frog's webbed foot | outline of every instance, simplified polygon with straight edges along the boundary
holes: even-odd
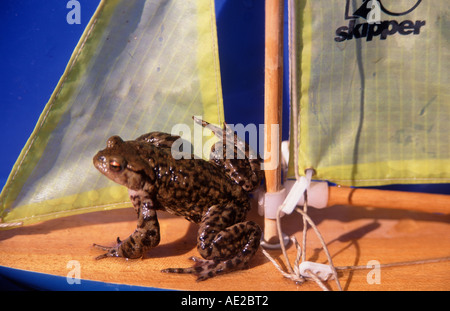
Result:
[[[94,244],[94,247],[98,247],[108,252],[95,258],[98,260],[109,257],[121,257],[133,259],[140,258],[150,249],[157,246],[160,240],[159,229],[159,224],[157,218],[156,211],[147,203],[143,203],[138,209],[138,221],[136,230],[127,238],[122,241],[118,238],[116,246],[110,247]]]
[[[188,258],[196,263],[192,267],[184,268],[166,268],[160,272],[169,273],[194,274],[197,278],[197,282],[206,280],[215,276],[222,273],[228,272],[235,269],[243,268],[244,267],[239,267],[241,262],[235,259],[225,260],[226,261],[204,259],[197,257],[193,256]]]
[[[208,279],[217,275],[227,273],[235,270],[248,268],[248,264],[258,249],[261,236],[261,230],[257,224],[251,221],[238,223],[221,230],[212,223],[208,221],[202,223],[199,231],[202,232],[198,238],[200,242],[198,249],[203,258],[193,257],[189,258],[194,261],[194,266],[187,268],[170,268],[162,270],[162,272],[169,273],[185,273],[197,275],[197,281],[202,281]],[[210,211],[205,218],[211,218],[216,219],[214,212]],[[210,235],[211,232],[217,232],[219,233]],[[218,218],[217,223],[221,222]]]
[[[109,257],[120,257],[119,252],[119,248],[122,241],[117,236],[117,245],[112,247],[100,245],[94,243],[93,245],[94,247],[99,248],[107,252],[103,254],[96,257],[95,259],[97,260]]]

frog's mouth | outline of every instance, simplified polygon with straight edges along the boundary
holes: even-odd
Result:
[[[93,163],[95,168],[101,172],[103,174],[105,174],[107,169],[106,165],[106,161],[105,157],[100,155],[100,153],[97,153],[93,158]]]

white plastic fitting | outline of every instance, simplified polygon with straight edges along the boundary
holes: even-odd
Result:
[[[262,213],[260,208],[260,214],[262,214],[263,214],[265,218],[274,219],[276,219],[277,211],[277,210],[283,203],[286,197],[286,189],[284,188],[280,190],[280,191],[272,193],[265,193],[263,197],[259,202],[261,208],[261,205],[263,206]],[[279,215],[283,217],[283,214]]]
[[[329,188],[327,182],[316,182],[312,181],[309,186],[307,190],[308,190],[308,206],[311,206],[315,208],[323,208],[327,207],[328,199],[328,192]],[[293,187],[296,182],[295,180],[288,180],[284,183],[287,192],[290,193]],[[304,204],[304,197],[303,192],[297,204],[301,206]],[[293,191],[298,191],[297,189]]]
[[[323,264],[307,261],[303,261],[299,266],[299,270],[301,275],[304,277],[310,278],[311,276],[308,272],[308,270],[314,273],[320,280],[325,281],[333,277],[333,272],[330,266],[330,265]]]
[[[287,214],[291,214],[301,199],[304,195],[305,191],[308,189],[311,182],[311,178],[314,170],[306,170],[306,176],[302,176],[297,180],[296,180],[283,203],[282,211]]]
[[[264,237],[264,233],[263,232],[261,239],[260,244],[263,248],[268,249],[280,249],[281,247],[280,243],[278,243],[272,244],[265,241]],[[282,241],[285,246],[289,243],[290,240],[288,235],[282,233]]]
[[[308,197],[308,205],[317,208],[323,208],[327,207],[328,199],[328,186],[327,182],[311,182],[310,179],[312,174],[312,170],[307,170],[307,176],[303,176],[298,180],[286,180],[284,186],[286,187],[275,193],[258,193],[258,210],[260,215],[272,219],[276,219],[277,209],[283,204],[281,217],[285,214],[291,214],[297,205],[302,206],[304,203],[304,193],[307,189]]]
[[[260,193],[258,199],[258,210],[259,214],[267,219],[273,220],[277,219],[277,215],[278,209],[283,203],[286,197],[286,189],[284,188],[279,191],[272,193]],[[267,249],[277,249],[281,248],[280,242],[273,244],[266,242],[263,234],[261,240],[261,246]],[[264,229],[265,233],[268,233],[269,238],[273,236],[275,231],[274,222],[270,222],[269,230],[265,227]],[[289,237],[283,233],[281,233],[281,242],[286,246],[289,242]],[[285,214],[281,213],[279,217],[281,217]],[[267,226],[268,224],[266,221],[265,224]]]

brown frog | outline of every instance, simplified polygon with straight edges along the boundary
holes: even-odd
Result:
[[[260,166],[260,159],[249,156],[250,147],[233,134],[234,140],[231,144],[235,153],[240,152],[245,154],[245,158],[225,159],[226,149],[225,131],[206,122],[195,120],[210,129],[223,140],[216,144],[217,151],[213,145],[210,160],[181,158],[176,160],[172,154],[172,144],[181,137],[159,132],[153,132],[143,135],[132,141],[123,141],[118,135],[108,139],[106,149],[99,151],[93,158],[94,166],[103,174],[112,180],[128,188],[130,198],[138,217],[136,230],[126,239],[122,241],[117,237],[117,245],[113,247],[94,245],[108,251],[96,259],[112,257],[139,258],[160,242],[160,231],[156,211],[161,210],[183,217],[199,225],[197,240],[197,250],[203,258],[191,257],[194,262],[194,266],[187,268],[169,268],[161,271],[169,273],[191,273],[197,276],[197,281],[204,280],[219,274],[247,267],[249,262],[259,247],[262,229],[254,222],[245,220],[247,212],[250,208],[249,193],[260,185],[263,176]]]

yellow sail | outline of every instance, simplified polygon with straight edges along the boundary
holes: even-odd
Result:
[[[317,178],[331,181],[341,185],[362,186],[405,183],[449,183],[450,179],[450,96],[448,89],[450,82],[450,52],[448,19],[450,8],[446,1],[426,1],[416,0],[392,1],[368,1],[344,0],[340,1],[300,1],[295,14],[297,18],[296,34],[297,50],[295,55],[297,82],[292,88],[299,91],[293,104],[297,106],[297,137],[291,136],[292,140],[298,140],[298,153],[299,173],[303,175],[306,168],[314,168]],[[291,164],[290,174],[294,172]]]
[[[129,206],[126,189],[119,187],[98,174],[92,164],[92,156],[105,146],[106,139],[113,135],[119,135],[126,139],[133,139],[146,132],[155,131],[170,132],[174,124],[181,123],[193,126],[192,115],[198,115],[212,123],[222,124],[224,120],[215,20],[214,0],[171,1],[165,0],[132,1],[102,0],[73,53],[65,71],[44,110],[32,134],[18,159],[0,196],[0,217],[4,223],[12,222],[29,223],[79,213]]]

